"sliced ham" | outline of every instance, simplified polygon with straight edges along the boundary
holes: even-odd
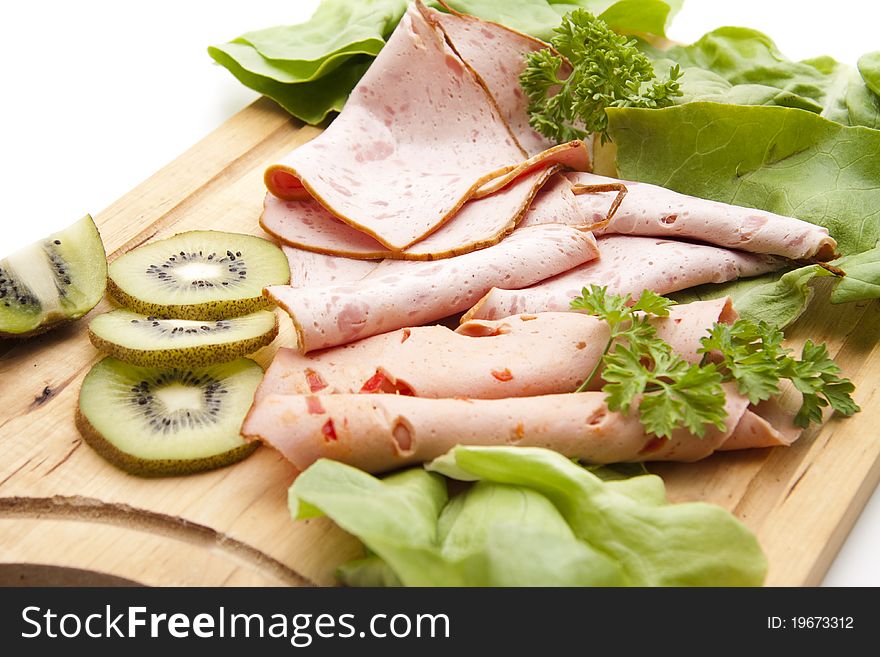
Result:
[[[260,221],[262,228],[285,244],[296,248],[325,254],[357,259],[367,259],[372,260],[386,258],[391,252],[371,236],[352,227],[338,219],[313,199],[285,200],[267,192]]]
[[[256,394],[257,400],[273,393],[286,394],[383,392],[396,392],[425,397],[457,397],[494,398],[567,392],[575,390],[600,357],[609,334],[607,324],[592,317],[575,313],[546,313],[532,317],[513,317],[497,322],[470,322],[453,331],[443,326],[430,326],[407,328],[364,339],[347,345],[303,355],[292,349],[279,349]]]
[[[300,471],[320,458],[334,459],[371,472],[382,472],[437,458],[456,445],[512,445],[546,447],[586,463],[608,463],[650,461],[696,461],[712,454],[734,436],[749,403],[728,384],[726,388],[726,418],[724,431],[710,426],[702,439],[680,429],[668,440],[646,434],[636,414],[624,415],[608,410],[603,392],[594,392],[497,399],[430,399],[397,395],[270,395],[257,404],[241,428],[245,438],[262,440],[279,451]],[[750,446],[744,437],[736,437],[738,448]],[[758,438],[761,444],[768,442],[763,435]]]
[[[559,223],[574,226],[580,226],[588,223],[571,189],[571,185],[564,175],[557,174],[539,191],[518,227],[525,227],[553,223]]]
[[[430,10],[433,19],[441,25],[452,46],[465,63],[470,66],[485,86],[495,101],[518,142],[529,155],[537,154],[554,144],[531,128],[527,111],[528,101],[519,84],[519,78],[526,65],[525,55],[549,47],[547,43],[498,24],[457,12],[447,7],[448,14]]]
[[[496,192],[522,176],[544,166],[553,165],[576,170],[588,170],[591,165],[589,153],[586,145],[583,141],[577,140],[555,146],[502,171],[496,175],[483,181],[473,194],[473,198],[480,198]]]
[[[385,47],[351,94],[343,112],[320,136],[300,147],[266,171],[266,185],[273,194],[287,200],[312,196],[341,220],[376,238],[390,249],[401,250],[428,234],[450,217],[486,181],[518,164],[524,155],[489,95],[447,43],[444,33],[426,20],[423,7],[413,4],[401,20]]]
[[[796,219],[760,210],[701,199],[681,194],[651,184],[622,181],[628,190],[625,199],[609,224],[604,230],[604,234],[636,235],[697,240],[724,247],[757,253],[777,255],[796,260],[804,259],[828,260],[834,258],[836,243],[825,228]],[[605,216],[613,195],[607,193],[579,194],[577,200],[589,222],[598,222]],[[570,173],[565,176],[575,185],[594,185],[622,182],[615,179],[587,173]]]
[[[442,326],[412,327],[374,336],[349,344],[304,355],[295,350],[282,348],[278,351],[255,396],[257,402],[271,394],[394,393],[435,398],[460,396],[485,399],[564,393],[576,390],[601,356],[609,335],[608,324],[594,317],[578,313],[567,312],[515,316],[496,321],[477,320],[464,323],[454,331]],[[732,322],[736,317],[727,298],[675,306],[668,317],[652,320],[660,336],[691,362],[699,360],[700,339],[715,322]]]
[[[290,286],[295,287],[317,287],[344,283],[348,283],[362,279],[377,267],[378,263],[374,261],[354,259],[317,253],[284,245],[282,249],[288,260],[291,273]]]
[[[500,321],[471,321],[454,332],[440,326],[405,329],[305,356],[287,348],[280,350],[261,385],[241,430],[244,437],[265,441],[302,470],[319,458],[333,458],[372,472],[380,472],[436,458],[456,444],[544,446],[589,463],[659,460],[694,461],[721,450],[788,445],[801,433],[775,401],[751,407],[732,384],[725,384],[726,418],[723,431],[710,426],[702,439],[679,429],[669,441],[646,434],[636,415],[610,412],[602,392],[571,393],[600,357],[608,336],[607,325],[592,317],[576,313],[548,313],[513,317]],[[691,362],[697,362],[699,339],[715,321],[732,322],[736,317],[727,299],[676,306],[668,318],[654,320],[660,336]]]
[[[580,295],[584,287],[594,284],[608,287],[609,292],[622,295],[629,294],[636,298],[646,288],[662,295],[707,283],[719,283],[777,270],[785,266],[785,261],[778,257],[742,252],[711,246],[673,240],[619,235],[609,235],[598,239],[600,258],[524,289],[493,289],[465,315],[466,319],[497,319],[519,313],[530,313],[568,310],[572,299]]]
[[[793,423],[796,412],[783,407],[777,399],[771,398],[749,408],[744,414],[731,437],[718,448],[721,451],[778,446],[788,446],[798,439],[803,430]]]
[[[283,200],[314,199],[339,220],[373,237],[388,250],[400,251],[429,235],[452,217],[471,196],[490,194],[534,169],[553,162],[585,170],[589,165],[589,156],[582,142],[556,147],[525,161],[526,153],[521,149],[488,91],[447,42],[447,36],[422,4],[413,3],[381,52],[352,93],[343,112],[320,136],[300,147],[266,171],[265,180],[269,191]]]
[[[521,176],[499,191],[483,198],[469,201],[445,224],[436,231],[403,251],[391,251],[370,236],[338,220],[313,199],[285,201],[268,194],[264,202],[264,210],[261,220],[262,227],[285,243],[307,250],[358,259],[390,258],[412,260],[431,260],[460,255],[495,244],[512,231],[530,207],[537,193],[558,170],[558,166],[541,166]]]
[[[557,171],[559,167],[542,165],[523,175],[495,193],[485,197],[468,201],[454,217],[437,231],[406,249],[401,256],[405,259],[430,260],[464,254],[496,244],[513,230],[526,213],[537,193]]]
[[[380,276],[372,275],[355,283],[317,288],[296,288],[288,286],[272,286],[266,289],[265,294],[292,316],[299,340],[299,348],[304,352],[348,343],[358,339],[404,327],[427,323],[467,309],[493,287],[502,286],[523,287],[570,269],[596,257],[598,253],[592,233],[557,224],[521,229],[492,247],[460,256],[432,262],[394,262],[404,268]]]

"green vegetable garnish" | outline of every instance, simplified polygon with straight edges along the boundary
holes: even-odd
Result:
[[[570,304],[572,309],[585,311],[607,322],[611,330],[603,357],[577,391],[585,391],[593,381],[601,364],[609,410],[628,413],[637,398],[640,419],[646,430],[658,436],[670,437],[675,429],[683,427],[702,438],[708,424],[724,429],[725,410],[722,378],[713,364],[697,365],[688,363],[673,351],[672,347],[658,336],[649,318],[668,316],[672,301],[649,290],[644,291],[637,302],[633,303],[631,296],[609,295],[605,287],[592,285]]]
[[[790,216],[828,228],[844,258],[829,263],[846,271],[846,276],[834,278],[831,303],[851,302],[880,297],[880,221],[880,130],[844,126],[810,112],[782,107],[744,106],[699,102],[652,111],[631,108],[609,109],[609,132],[617,148],[617,162],[620,178],[661,185],[677,192]],[[831,276],[827,270],[811,264],[789,272],[781,272],[724,284],[703,286],[675,296],[681,302],[731,295],[742,318],[764,320],[780,328],[792,323],[803,311],[812,293],[807,282],[818,276]]]
[[[207,53],[219,64],[225,67],[243,84],[275,100],[288,112],[310,124],[320,123],[332,113],[341,111],[352,89],[384,46],[410,4],[410,0],[322,0],[311,18],[302,24],[276,26],[249,32],[229,42],[210,46]],[[541,39],[549,39],[571,5],[543,0],[450,0],[447,4],[456,10],[498,23]],[[680,0],[580,0],[580,4],[593,10],[613,28],[622,32],[664,36],[667,24],[682,5]],[[426,0],[425,5],[441,9],[440,2]]]
[[[721,366],[729,378],[734,378],[741,393],[749,398],[750,403],[755,404],[777,393],[780,379],[780,360],[787,357],[789,351],[782,346],[783,333],[763,322],[755,323],[741,319],[732,324],[715,323],[707,336],[701,339],[702,346],[700,353],[708,354],[715,351],[721,354]]]
[[[637,49],[635,40],[617,34],[600,19],[583,9],[577,9],[564,17],[550,42],[556,50],[544,49],[527,55],[527,67],[520,77],[520,83],[529,100],[528,111],[532,127],[546,137],[561,142],[583,138],[591,132],[601,133],[603,143],[607,138],[608,120],[604,110],[610,107],[660,108],[670,105],[674,97],[681,95],[678,80],[680,73],[678,65],[670,67],[667,81],[655,80],[654,69],[649,59]]]
[[[664,50],[656,50],[645,44],[639,45],[659,69],[675,63],[682,67],[681,90],[683,95],[676,103],[707,101],[744,105],[776,105],[809,111],[847,126],[861,125],[872,128],[880,128],[880,101],[871,87],[880,69],[877,59],[868,54],[859,60],[859,70],[826,56],[800,61],[791,61],[779,51],[772,39],[758,31],[744,27],[722,27],[707,33],[692,45],[677,45]]]
[[[361,541],[368,551],[365,557],[342,565],[338,573],[344,584],[358,586],[753,586],[762,584],[768,564],[753,534],[725,509],[706,503],[668,504],[662,480],[654,474],[607,481],[554,451],[539,448],[459,446],[427,466],[431,473],[417,467],[379,479],[343,463],[321,459],[298,476],[288,494],[293,519],[325,515]],[[450,499],[444,477],[478,482]]]
[[[730,325],[716,322],[701,341],[703,357],[701,364],[689,364],[676,354],[668,343],[659,338],[649,318],[668,316],[672,301],[646,289],[635,304],[630,295],[609,295],[606,288],[593,285],[571,303],[572,309],[585,311],[607,322],[610,328],[610,336],[602,358],[577,391],[587,390],[601,366],[609,410],[628,413],[637,399],[640,420],[647,432],[669,438],[675,429],[683,427],[701,438],[709,424],[723,429],[725,419],[723,382],[735,382],[739,391],[754,404],[778,394],[780,381],[787,378],[803,396],[802,405],[794,421],[805,429],[811,422],[822,423],[822,408],[829,407],[847,417],[861,410],[851,397],[854,387],[850,380],[840,377],[840,369],[828,355],[825,346],[807,341],[799,359],[792,358],[790,349],[783,346],[784,333],[768,324],[741,319]]]
[[[732,325],[716,323],[707,337],[702,338],[702,353],[719,352],[723,360],[721,366],[727,379],[736,380],[738,388],[753,404],[777,394],[781,379],[789,379],[804,398],[795,420],[796,425],[805,428],[812,422],[822,423],[822,409],[828,406],[845,416],[851,416],[860,409],[850,396],[855,387],[850,381],[839,376],[841,370],[828,355],[826,347],[806,340],[799,360],[792,358],[790,350],[782,346],[783,333],[763,322],[756,323],[745,320],[738,320]]]

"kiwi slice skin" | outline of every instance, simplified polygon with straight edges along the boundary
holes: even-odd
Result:
[[[84,316],[103,298],[107,280],[107,263],[105,250],[98,230],[91,216],[87,214],[83,219],[62,230],[32,244],[0,261],[0,338],[25,338],[40,334]]]
[[[144,460],[120,450],[104,438],[93,426],[80,408],[77,408],[75,423],[84,440],[101,456],[113,465],[130,474],[147,478],[156,478],[188,475],[215,469],[236,463],[251,455],[259,446],[259,442],[249,442],[231,450],[209,457],[189,460],[175,459],[156,459]]]
[[[137,367],[108,356],[97,363],[86,376],[81,387],[75,423],[83,438],[97,453],[114,465],[131,474],[144,477],[158,477],[186,475],[218,468],[240,461],[257,449],[259,443],[245,441],[240,434],[240,427],[263,373],[259,365],[248,359],[202,368],[163,369]],[[170,393],[171,409],[162,401],[163,385],[166,392],[175,385],[178,391]],[[181,402],[182,398],[198,402],[192,406]],[[183,393],[179,392],[183,384],[189,384]]]
[[[262,311],[241,317],[218,321],[205,325],[195,322],[182,326],[183,322],[177,322],[174,328],[168,325],[169,321],[122,310],[117,310],[97,316],[89,325],[89,337],[92,343],[99,351],[131,364],[146,367],[200,367],[232,361],[247,354],[253,353],[272,342],[278,334],[278,319],[274,312]],[[153,327],[167,335],[173,330],[179,330],[183,339],[194,333],[196,338],[188,340],[189,346],[174,347],[174,339],[165,339],[163,345],[157,338],[150,344],[137,344],[142,338],[136,331],[132,331],[132,324],[139,325],[148,330]],[[244,331],[236,328],[245,323],[255,324],[255,329],[248,336],[234,339],[236,335],[243,335]],[[233,339],[215,332],[222,325]]]
[[[127,293],[114,282],[112,278],[107,282],[107,291],[109,296],[120,305],[139,313],[164,319],[184,319],[196,321],[211,321],[248,314],[261,310],[271,309],[273,305],[270,300],[264,297],[256,297],[223,302],[214,302],[198,304],[164,305],[146,302]]]
[[[138,247],[114,261],[109,269],[108,293],[119,304],[141,314],[167,319],[201,320],[216,320],[244,315],[272,307],[271,301],[263,296],[263,288],[269,285],[290,283],[290,272],[286,257],[280,249],[268,240],[250,235],[212,231],[190,231]]]

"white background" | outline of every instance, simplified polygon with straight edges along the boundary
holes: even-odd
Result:
[[[205,46],[227,40],[249,30],[306,20],[318,4],[317,0],[158,0],[145,3],[100,0],[20,2],[0,2],[0,94],[0,189],[2,193],[0,256],[72,222],[87,212],[96,214],[257,97],[207,56]],[[710,29],[725,24],[745,25],[770,33],[784,53],[796,59],[828,54],[853,65],[861,53],[880,49],[880,3],[875,0],[737,0],[687,0],[669,35],[674,39],[689,43]],[[863,513],[826,579],[826,585],[880,585],[880,492]]]

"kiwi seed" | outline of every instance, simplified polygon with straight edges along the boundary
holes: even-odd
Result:
[[[191,231],[138,247],[114,261],[110,267],[109,294],[123,306],[147,316],[193,320],[214,320],[239,316],[270,307],[271,303],[262,295],[263,287],[288,283],[290,279],[289,265],[282,251],[269,241],[254,236],[214,231]]]
[[[243,459],[256,449],[257,444],[246,442],[240,435],[241,425],[263,373],[259,365],[247,358],[205,368],[181,368],[159,369],[131,365],[108,356],[96,364],[83,380],[75,422],[84,439],[104,458],[129,473],[144,476],[182,475],[221,467]]]
[[[176,320],[140,315],[127,310],[117,310],[96,317],[89,325],[89,336],[96,349],[129,363],[146,367],[199,367],[231,361],[257,350],[273,341],[278,332],[278,320],[274,312],[264,310],[240,317],[217,320]]]
[[[88,215],[64,230],[32,244],[0,261],[0,337],[26,337],[42,333],[60,324],[80,318],[91,310],[103,297],[107,279],[107,264],[103,243],[92,218]]]

